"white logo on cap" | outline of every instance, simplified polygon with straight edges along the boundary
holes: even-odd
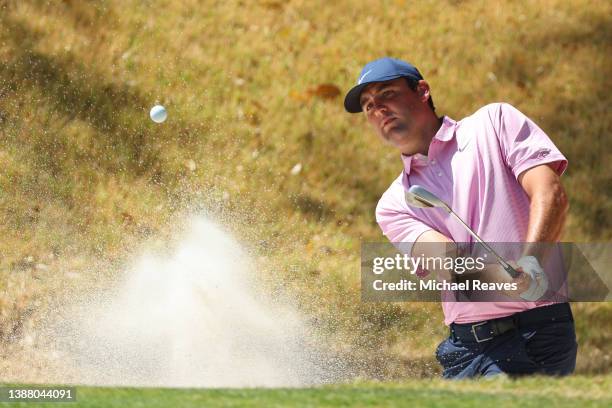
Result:
[[[358,81],[358,85],[362,83],[363,79],[373,70],[370,70],[364,74]]]

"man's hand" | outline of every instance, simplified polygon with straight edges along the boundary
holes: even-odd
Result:
[[[477,279],[484,282],[505,283],[512,283],[516,284],[516,289],[508,290],[503,290],[504,294],[511,298],[519,300],[535,301],[540,299],[544,295],[548,288],[548,279],[536,258],[531,256],[525,256],[517,262],[510,262],[511,266],[520,274],[516,277],[512,279],[500,264],[489,264],[482,270],[472,273],[470,279]]]
[[[519,289],[521,298],[528,301],[537,301],[544,295],[548,288],[548,279],[544,271],[537,260],[534,256],[524,256],[517,262],[518,270],[523,273],[515,279]]]

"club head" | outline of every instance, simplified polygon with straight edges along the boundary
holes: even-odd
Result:
[[[414,194],[408,191],[405,191],[405,200],[407,204],[413,207],[422,208],[433,208],[433,206],[429,203],[421,200]]]
[[[430,208],[437,207],[442,208],[448,211],[451,210],[446,203],[445,203],[432,193],[425,189],[425,188],[418,185],[413,185],[405,193],[405,198],[407,203],[412,206],[420,208]]]

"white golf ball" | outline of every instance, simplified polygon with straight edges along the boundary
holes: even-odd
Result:
[[[161,123],[165,121],[167,118],[167,112],[165,108],[161,105],[155,105],[150,111],[150,117],[153,121],[157,123]]]

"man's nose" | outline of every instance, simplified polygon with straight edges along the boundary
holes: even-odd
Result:
[[[376,102],[375,101],[374,107],[373,107],[375,115],[380,117],[384,117],[387,112],[388,114],[388,108],[384,103]]]

